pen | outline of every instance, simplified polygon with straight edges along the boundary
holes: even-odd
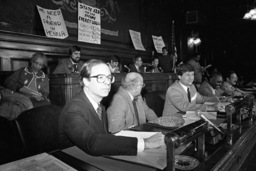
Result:
[[[217,99],[220,104],[221,102],[217,96],[216,95],[216,99]]]

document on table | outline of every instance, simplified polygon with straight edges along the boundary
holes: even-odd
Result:
[[[51,171],[55,170],[62,171],[76,171],[76,170],[58,159],[53,156],[46,153],[41,153],[43,154],[40,154],[26,158],[16,161],[5,164],[0,166],[0,170],[9,171],[25,171],[30,170],[47,171]]]
[[[159,132],[149,132],[137,131],[123,130],[115,134],[117,136],[124,136],[129,137],[144,138],[148,138],[158,133]]]
[[[195,111],[187,111],[185,115],[183,115],[183,118],[185,121],[184,125],[188,125],[189,124],[197,121],[201,119],[199,116],[197,116]],[[200,112],[200,114],[204,115],[207,119],[214,120],[218,119],[217,118],[217,112]]]

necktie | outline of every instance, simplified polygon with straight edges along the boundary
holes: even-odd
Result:
[[[100,104],[99,104],[96,112],[100,120],[102,120],[102,108]]]
[[[191,97],[189,88],[187,88],[187,94],[189,102],[191,102]]]
[[[140,125],[139,120],[139,116],[137,106],[136,104],[137,98],[134,98],[133,101],[133,105],[135,113],[135,116],[137,120],[138,124],[139,125]]]
[[[77,66],[78,66],[75,62],[73,66],[74,66],[74,72],[78,72],[78,70]]]

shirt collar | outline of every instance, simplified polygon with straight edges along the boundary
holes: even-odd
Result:
[[[70,58],[71,63],[74,65],[75,64],[79,64],[74,62],[72,62],[74,61]]]
[[[134,98],[127,90],[127,92],[133,102]]]
[[[84,91],[84,92],[89,100],[93,106],[93,107],[95,110],[96,112],[99,106],[99,104],[94,101],[90,96],[88,92],[85,90]]]
[[[179,82],[183,89],[187,92],[187,88],[191,88],[188,86],[183,85],[179,80]]]

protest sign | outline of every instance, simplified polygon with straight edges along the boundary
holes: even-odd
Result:
[[[134,30],[129,30],[130,35],[134,46],[136,50],[140,50],[145,51],[145,49],[143,45],[141,40],[141,36],[140,32],[132,31]]]
[[[162,49],[165,45],[163,40],[162,37],[163,36],[158,36],[160,37],[152,35],[152,37],[154,45],[155,48],[158,53],[162,53]]]
[[[56,10],[51,10],[43,8],[39,6],[37,6],[38,11],[44,28],[45,34],[47,37],[51,37],[56,38],[63,39],[67,37],[68,37],[68,33],[66,27],[62,14],[61,10],[60,9]]]
[[[79,2],[78,5],[78,41],[84,42],[97,44],[101,44],[101,26],[100,13],[100,9],[89,6]]]

